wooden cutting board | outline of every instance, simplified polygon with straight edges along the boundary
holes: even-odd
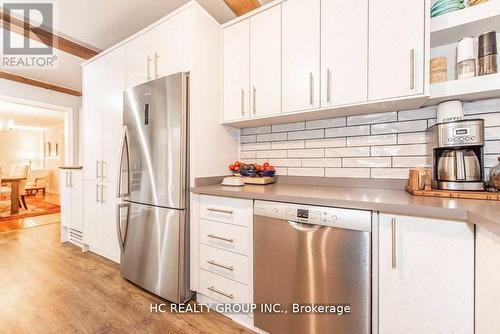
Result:
[[[500,201],[500,192],[495,193],[491,192],[483,191],[461,191],[439,190],[434,189],[428,190],[413,190],[406,186],[406,191],[413,195],[418,196],[436,197],[447,198],[468,199],[489,200],[496,201]]]
[[[270,184],[275,182],[275,177],[242,177],[243,180],[245,184],[249,184],[262,185]]]

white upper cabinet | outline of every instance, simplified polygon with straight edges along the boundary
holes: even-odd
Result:
[[[155,35],[153,30],[149,30],[126,44],[127,63],[126,66],[127,86],[128,88],[136,86],[153,79],[155,75],[155,61],[157,64],[158,58],[155,59],[154,45],[155,41]]]
[[[381,214],[379,224],[378,267],[379,273],[378,282],[378,334],[402,334],[442,333],[469,334],[474,333],[474,226],[465,223],[413,217]]]
[[[282,3],[282,106],[283,112],[287,112],[302,111],[319,108],[320,104],[320,0],[290,0]],[[350,30],[346,29],[346,34]]]
[[[369,100],[375,100],[395,98],[420,94],[424,94],[424,81],[425,75],[424,70],[426,46],[425,36],[426,18],[426,6],[427,0],[408,0],[404,1],[382,0],[376,0],[369,2]],[[346,33],[350,34],[351,29]]]
[[[250,20],[250,66],[251,98],[251,116],[261,116],[281,113],[281,6],[279,5],[266,11],[251,17]]]
[[[224,121],[244,119],[250,117],[250,91],[249,87],[250,63],[250,24],[249,20],[244,20],[223,30],[223,101]]]
[[[321,107],[336,106],[363,102],[367,101],[368,59],[368,0],[321,0]]]

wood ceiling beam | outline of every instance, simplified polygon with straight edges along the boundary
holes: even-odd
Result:
[[[79,91],[49,83],[26,77],[7,72],[3,71],[0,71],[0,79],[4,79],[17,82],[42,88],[55,91],[57,92],[71,95],[81,97],[82,93]]]
[[[42,43],[48,46],[53,47],[65,52],[84,59],[89,59],[100,53],[96,51],[65,38],[52,33],[39,27],[36,27],[29,24],[25,24],[25,22],[6,13],[0,7],[0,20],[1,26],[5,29],[30,38],[31,39]]]
[[[257,0],[224,0],[225,2],[230,8],[234,13],[235,15],[240,16],[260,7],[261,5],[259,1]]]

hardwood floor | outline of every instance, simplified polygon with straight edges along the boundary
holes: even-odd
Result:
[[[224,316],[213,312],[193,314],[149,313],[150,303],[160,303],[164,301],[140,289],[121,278],[118,265],[89,252],[82,254],[79,248],[69,244],[60,244],[60,224],[54,224],[0,234],[0,333],[252,333]]]

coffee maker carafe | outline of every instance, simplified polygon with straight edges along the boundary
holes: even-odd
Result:
[[[437,124],[428,129],[428,155],[431,161],[433,174],[432,181],[432,188],[450,190],[467,190],[476,191],[484,189],[483,146],[484,148],[484,120],[480,119],[462,120],[446,123]]]

